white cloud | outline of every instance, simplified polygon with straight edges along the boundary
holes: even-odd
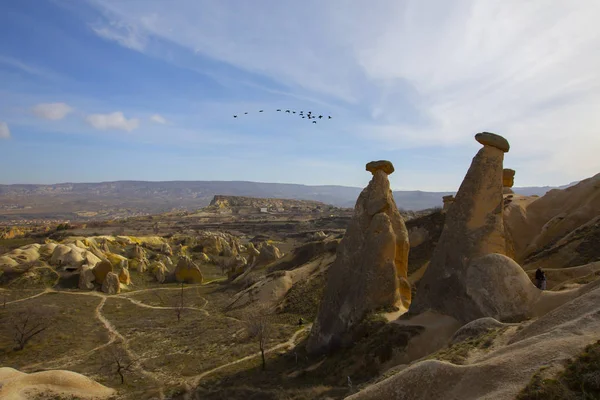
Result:
[[[380,143],[382,149],[428,147],[433,145],[477,147],[472,135],[483,130],[500,133],[510,140],[512,147],[506,160],[519,170],[520,183],[567,182],[600,171],[600,159],[592,151],[600,146],[600,51],[600,31],[596,28],[600,15],[600,3],[596,0],[576,0],[568,2],[557,0],[465,0],[450,2],[443,0],[382,0],[375,2],[338,0],[295,3],[264,0],[234,3],[205,0],[180,0],[174,8],[159,0],[89,0],[121,25],[121,31],[140,38],[155,37],[197,53],[276,80],[297,91],[301,89],[324,98],[335,97],[362,116],[338,123],[358,138],[357,146],[366,141]],[[126,41],[122,45],[136,48]]]
[[[108,114],[96,114],[88,115],[86,118],[87,123],[93,127],[100,130],[110,130],[108,129],[124,130],[129,132],[134,130],[139,127],[139,120],[134,118],[128,119],[120,112],[116,112]]]
[[[38,76],[43,77],[50,78],[54,77],[54,74],[44,69],[23,62],[17,59],[10,57],[0,56],[0,65],[5,65],[20,70],[29,74]]]
[[[74,109],[65,103],[45,103],[34,106],[32,110],[35,115],[41,118],[52,120],[61,120]]]
[[[165,118],[158,114],[157,114],[150,116],[150,120],[153,122],[161,124],[166,124],[167,122],[167,120]]]
[[[10,138],[10,131],[8,126],[6,122],[0,121],[0,139],[6,139]]]
[[[116,41],[123,46],[138,51],[143,51],[146,46],[147,41],[145,36],[141,34],[135,25],[130,25],[115,21],[111,21],[109,24],[97,25],[91,27],[94,32],[99,36],[105,39]]]

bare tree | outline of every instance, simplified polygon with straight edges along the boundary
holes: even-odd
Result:
[[[125,384],[125,374],[132,371],[137,365],[137,360],[129,358],[126,353],[120,351],[115,347],[111,347],[106,354],[103,364],[102,369],[107,369],[113,373],[118,374],[120,378],[121,384]]]
[[[17,313],[11,315],[11,321],[13,328],[13,338],[16,344],[15,350],[23,350],[27,343],[34,337],[47,330],[51,325],[53,321],[53,316],[32,307],[29,307]]]
[[[180,322],[184,309],[185,309],[184,304],[184,282],[181,282],[181,288],[180,293],[177,297],[175,301],[175,305],[174,309],[177,317],[178,322]]]
[[[246,316],[245,320],[247,333],[249,338],[254,339],[258,342],[262,358],[262,369],[265,370],[266,366],[265,351],[268,340],[272,332],[272,326],[271,319],[272,313],[270,308],[265,305],[260,305],[249,312]]]

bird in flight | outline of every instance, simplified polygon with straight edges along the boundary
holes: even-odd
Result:
[[[281,112],[281,109],[277,109],[276,111]]]
[[[259,110],[260,114],[261,113],[265,110]]]
[[[312,121],[312,123],[316,124],[318,122],[316,121]]]
[[[237,118],[237,115],[233,115],[233,118]]]

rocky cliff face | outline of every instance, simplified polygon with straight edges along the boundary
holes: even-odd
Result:
[[[393,198],[387,174],[393,172],[393,165],[389,162],[380,161],[367,164],[367,169],[373,173],[373,177],[369,184],[362,192],[357,200],[353,217],[338,248],[335,261],[329,269],[324,294],[321,301],[317,319],[308,342],[308,349],[312,352],[324,351],[342,344],[344,335],[369,312],[379,309],[396,306],[401,307],[408,307],[411,299],[410,285],[407,280],[407,274],[409,243],[407,230]]]

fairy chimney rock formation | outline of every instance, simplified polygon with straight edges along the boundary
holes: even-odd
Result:
[[[503,172],[503,194],[512,194],[514,193],[511,188],[513,187],[514,183],[515,170],[511,169],[504,169]]]
[[[475,139],[484,145],[473,159],[470,167],[456,195],[454,203],[446,215],[445,225],[429,266],[419,284],[416,296],[410,308],[410,314],[420,313],[430,309],[451,316],[463,322],[467,322],[480,317],[486,317],[485,312],[469,295],[466,279],[468,266],[473,259],[492,253],[506,254],[506,245],[503,221],[503,201],[502,190],[504,153],[510,148],[506,138],[487,132],[476,134]]]
[[[393,198],[387,174],[395,171],[390,161],[377,161],[367,164],[366,169],[374,174],[371,181],[361,193],[355,205],[354,214],[338,247],[336,259],[329,269],[327,281],[315,324],[312,329],[307,348],[311,352],[323,352],[342,344],[344,335],[369,312],[393,306],[408,307],[411,299],[411,292],[407,277],[409,243],[407,230]]]
[[[443,204],[443,210],[441,211],[447,212],[451,205],[454,203],[455,199],[453,195],[442,196]]]

